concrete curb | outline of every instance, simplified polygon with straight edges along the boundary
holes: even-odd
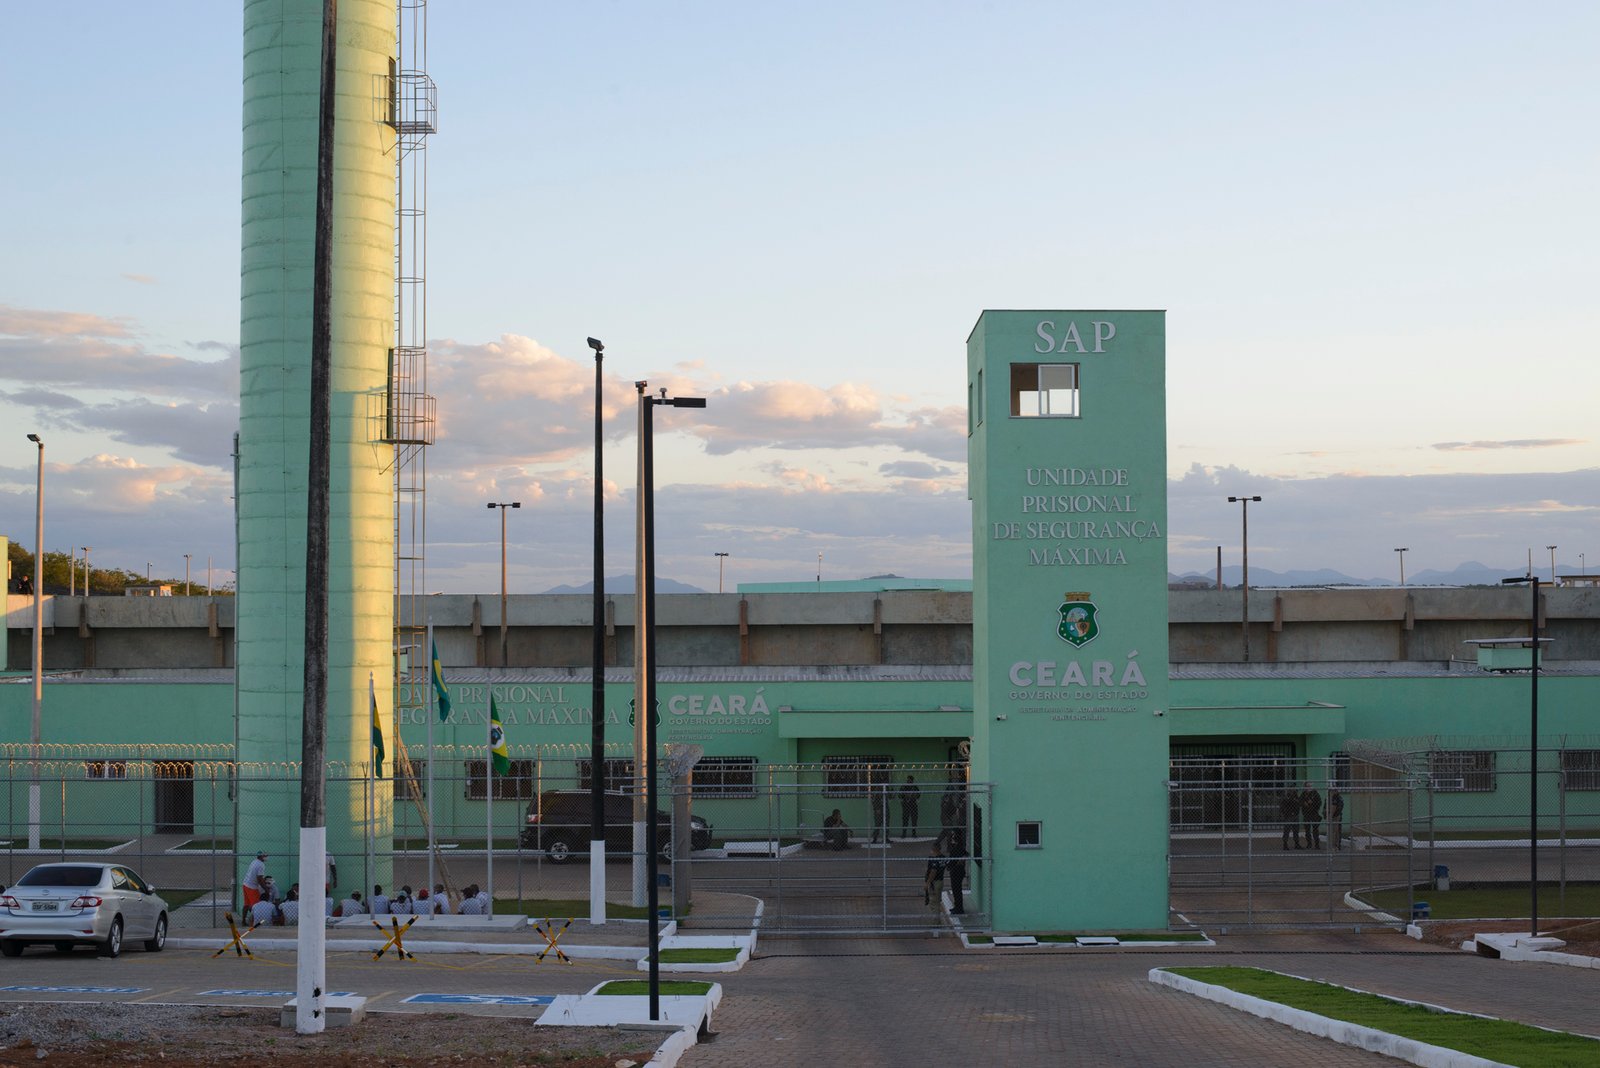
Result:
[[[1193,995],[1289,1026],[1299,1031],[1429,1068],[1507,1068],[1502,1063],[1322,1016],[1181,976],[1156,968],[1147,975],[1151,982]],[[1436,1011],[1466,1016],[1476,1016],[1423,1003],[1388,998],[1399,1003],[1417,1005]]]
[[[1343,898],[1343,903],[1352,910],[1363,913],[1372,918],[1374,922],[1388,926],[1399,927],[1405,926],[1406,922],[1363,901],[1356,897],[1354,892],[1346,892]]]
[[[648,999],[642,996],[618,996],[596,995],[603,983],[584,995],[559,995],[538,1019],[536,1026],[604,1026],[659,1030],[669,1029],[673,1032],[659,1047],[648,1063],[663,1068],[674,1066],[685,1052],[698,1042],[700,1034],[709,1033],[712,1014],[720,1004],[723,994],[720,984],[712,983],[704,996],[664,996],[661,1000],[662,1020],[649,1022],[646,1018]]]
[[[723,973],[740,971],[750,958],[752,938],[748,936],[677,936],[661,941],[661,950],[703,948],[735,949],[739,951],[731,962],[675,963],[662,962],[659,966],[661,972],[688,973]],[[637,970],[647,972],[650,966],[647,953],[638,960]]]
[[[1600,958],[1555,952],[1551,950],[1524,948],[1520,943],[1527,936],[1510,934],[1477,934],[1473,940],[1464,944],[1463,948],[1476,954],[1479,942],[1492,947],[1502,960],[1517,962],[1531,962],[1600,970]]]
[[[405,942],[407,953],[458,953],[536,956],[549,948],[542,943],[522,943],[506,944],[434,941]],[[562,942],[559,947],[569,958],[635,960],[643,950],[635,946],[568,945]],[[330,940],[325,943],[327,952],[377,952],[385,946],[383,940]],[[166,944],[170,948],[185,949],[215,950],[231,944],[225,934],[220,939],[169,938]],[[287,938],[252,938],[245,943],[255,952],[296,951],[296,940]]]

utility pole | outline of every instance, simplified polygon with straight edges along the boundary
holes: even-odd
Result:
[[[1229,496],[1227,501],[1240,503],[1242,507],[1242,625],[1243,659],[1246,663],[1250,662],[1248,580],[1248,503],[1259,502],[1263,499],[1257,495],[1248,497],[1236,496]]]

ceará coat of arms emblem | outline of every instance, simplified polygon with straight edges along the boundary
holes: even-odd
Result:
[[[1099,635],[1096,605],[1090,600],[1091,594],[1087,592],[1067,592],[1058,610],[1059,616],[1058,637],[1076,647],[1082,647]]]

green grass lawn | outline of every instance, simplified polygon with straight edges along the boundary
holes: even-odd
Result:
[[[1431,835],[1420,834],[1416,837],[1419,844],[1431,841],[1441,842],[1452,841],[1480,841],[1527,840],[1528,827],[1525,821],[1521,827],[1500,830],[1486,829],[1467,829],[1455,830],[1448,827],[1436,827]],[[1564,833],[1566,839],[1584,839],[1600,837],[1600,829],[1567,827],[1564,832],[1557,828],[1541,827],[1539,833],[1540,842],[1558,842]]]
[[[124,845],[131,840],[127,838],[96,839],[47,837],[41,836],[39,844],[41,851],[56,852],[95,852],[107,850]],[[28,837],[0,840],[0,847],[8,847],[12,849],[28,849]]]
[[[450,836],[437,838],[435,843],[440,847],[454,851],[459,850],[483,850],[485,842],[484,836],[475,837]],[[396,851],[419,852],[426,852],[428,845],[426,837],[396,837],[393,841],[393,847]],[[512,835],[505,837],[494,837],[494,851],[512,853],[518,851],[520,844],[519,836]]]
[[[210,892],[209,890],[192,888],[164,888],[158,888],[157,892],[168,904],[170,910],[175,911],[185,905]]]
[[[233,848],[232,838],[194,838],[180,844],[174,848],[181,851],[226,852],[231,853]]]
[[[1436,1012],[1331,985],[1297,979],[1261,969],[1234,967],[1166,968],[1181,976],[1332,1018],[1521,1068],[1575,1068],[1600,1063],[1600,1041],[1561,1032],[1553,1032],[1511,1022]]]
[[[689,964],[710,963],[729,963],[737,959],[740,950],[736,948],[673,948],[659,951],[659,959],[661,963]]]
[[[1108,935],[1124,943],[1157,942],[1204,942],[1207,937],[1201,932],[1127,932]],[[1010,932],[1001,935],[1032,936],[1042,943],[1072,943],[1079,937],[1105,937],[1104,933],[1096,932],[1035,934],[1031,932]],[[994,937],[990,935],[968,935],[968,942],[972,944],[991,944]]]
[[[590,915],[590,904],[588,898],[576,899],[526,899],[522,900],[498,898],[494,902],[494,914],[499,915],[523,915],[543,919],[553,918],[563,920],[570,918],[585,919]],[[606,914],[609,919],[646,919],[649,909],[607,901]]]
[[[1489,887],[1465,887],[1442,891],[1420,887],[1408,894],[1404,888],[1371,892],[1359,896],[1370,904],[1398,916],[1409,916],[1410,899],[1429,902],[1431,919],[1520,918],[1529,916],[1531,903],[1527,884]],[[1568,884],[1564,896],[1557,884],[1541,884],[1539,891],[1539,911],[1542,917],[1600,917],[1600,884]]]
[[[648,980],[616,980],[607,983],[596,992],[602,995],[615,995],[646,996],[650,993]],[[658,985],[660,995],[705,995],[713,985],[709,982],[697,981],[660,981]]]

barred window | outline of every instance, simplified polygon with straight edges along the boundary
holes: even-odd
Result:
[[[869,786],[882,786],[888,783],[892,776],[894,758],[889,755],[869,755],[865,756],[838,756],[824,757],[824,797],[844,798],[867,796]]]
[[[632,758],[605,758],[603,762],[603,789],[607,792],[614,792],[632,795],[634,791],[634,764]],[[592,759],[577,760],[577,783],[575,788],[579,790],[592,790]]]
[[[127,768],[125,760],[90,760],[83,763],[85,779],[94,780],[123,780],[127,778]]]
[[[534,797],[534,763],[530,758],[510,761],[510,771],[506,774],[493,774],[494,800],[525,800]],[[485,782],[488,765],[487,760],[466,760],[465,765],[467,779],[465,797],[469,800],[484,800],[486,795]]]
[[[697,797],[755,797],[755,771],[758,759],[753,756],[717,756],[701,758],[693,768],[692,793]]]
[[[1436,751],[1429,754],[1429,767],[1435,790],[1442,792],[1493,792],[1496,788],[1495,751]]]
[[[405,776],[401,770],[401,766],[397,760],[385,771],[392,773],[394,800],[398,802],[409,802],[414,798]],[[427,760],[410,759],[409,763],[416,781],[416,796],[425,798],[428,792],[427,771]]]
[[[1593,791],[1600,790],[1600,750],[1585,749],[1583,750],[1562,750],[1560,756],[1563,775],[1564,788],[1569,791]]]

